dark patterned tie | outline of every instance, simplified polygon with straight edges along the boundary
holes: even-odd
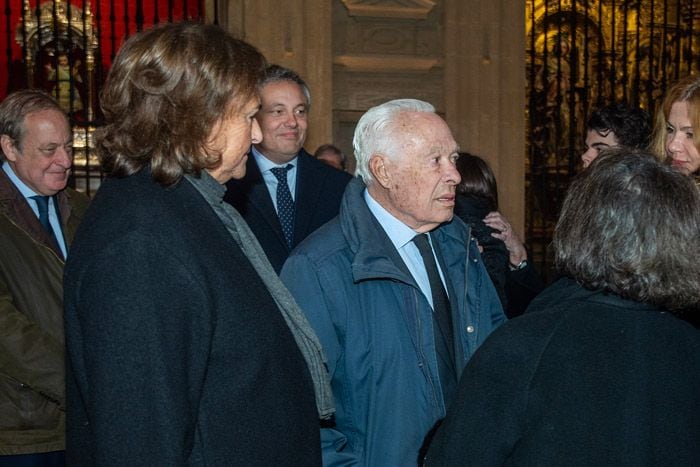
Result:
[[[57,248],[59,246],[57,238],[49,220],[48,209],[49,196],[45,196],[38,195],[29,197],[34,200],[37,204],[39,215],[39,220],[41,224],[44,229],[49,235]]]
[[[291,249],[293,244],[294,218],[294,204],[288,184],[287,179],[287,172],[294,167],[290,164],[286,165],[288,166],[272,168],[271,171],[278,181],[276,196],[278,216],[288,247]]]
[[[450,303],[438,270],[437,264],[427,234],[420,234],[412,238],[420,253],[428,276],[433,302],[434,334],[439,373],[443,390],[443,394],[446,407],[451,402],[456,392],[457,385],[454,358],[453,328],[452,324]]]

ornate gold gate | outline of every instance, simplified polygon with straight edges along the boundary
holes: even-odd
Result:
[[[700,0],[647,0],[643,1],[597,0],[527,0],[526,5],[526,37],[528,89],[528,153],[526,173],[526,211],[527,237],[536,259],[546,274],[552,265],[547,253],[561,202],[572,175],[579,170],[586,121],[590,113],[598,107],[614,101],[638,105],[653,113],[667,87],[679,78],[698,71],[700,58]]]

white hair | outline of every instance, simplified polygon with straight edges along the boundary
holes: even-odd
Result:
[[[371,108],[360,118],[355,129],[353,141],[353,146],[356,162],[356,168],[355,175],[361,177],[367,186],[373,181],[369,166],[370,158],[376,154],[383,154],[389,157],[396,157],[400,152],[396,145],[401,143],[400,135],[396,134],[390,127],[401,113],[408,112],[418,112],[435,113],[434,106],[426,102],[414,99],[396,99]]]

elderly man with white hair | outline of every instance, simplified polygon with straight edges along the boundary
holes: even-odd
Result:
[[[338,216],[306,239],[286,261],[281,276],[314,327],[326,351],[336,405],[335,425],[322,428],[323,465],[399,466],[415,464],[425,435],[443,416],[453,397],[464,365],[484,339],[506,319],[467,225],[453,215],[456,186],[461,179],[455,165],[458,147],[446,123],[436,114],[432,105],[410,98],[386,102],[367,111],[358,123],[353,141],[358,175],[346,188]]]

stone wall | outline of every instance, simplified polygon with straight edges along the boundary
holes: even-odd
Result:
[[[501,209],[521,233],[524,220],[525,123],[525,3],[520,1],[442,0],[217,0],[220,23],[255,45],[274,63],[294,68],[306,79],[313,93],[309,137],[305,146],[310,152],[325,142],[335,142],[352,158],[351,142],[355,123],[367,108],[387,100],[400,97],[413,97],[431,102],[448,123],[462,149],[486,158],[492,166],[499,182]]]

